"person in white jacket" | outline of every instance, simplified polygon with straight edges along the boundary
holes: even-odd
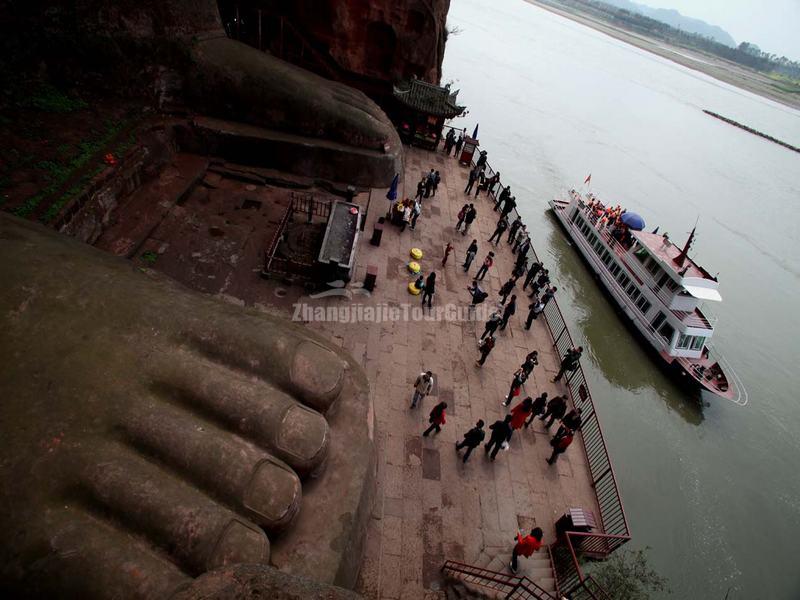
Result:
[[[415,408],[418,402],[419,402],[432,391],[433,385],[433,376],[431,371],[420,373],[414,384],[414,392],[412,400],[411,409]]]

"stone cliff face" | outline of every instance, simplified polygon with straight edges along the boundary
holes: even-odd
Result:
[[[394,81],[414,76],[432,83],[439,83],[446,39],[445,26],[450,0],[298,0],[290,9],[292,22],[326,46],[331,56],[344,68],[356,73]]]
[[[219,9],[229,35],[263,49],[269,48],[276,55],[316,71],[327,77],[359,84],[325,68],[320,68],[318,56],[311,57],[308,52],[298,52],[292,47],[297,33],[317,52],[345,72],[388,83],[414,76],[431,83],[439,83],[446,38],[446,19],[451,0],[218,0]]]

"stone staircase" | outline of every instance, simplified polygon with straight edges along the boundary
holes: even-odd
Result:
[[[499,553],[495,550],[490,553],[484,550],[470,567],[501,574],[507,577],[527,578],[541,588],[540,597],[547,598],[546,594],[552,598],[556,598],[556,586],[548,548],[544,547],[529,558],[519,557],[518,571],[515,575],[509,569],[510,553]],[[494,584],[490,579],[482,579],[481,574],[471,575],[446,571],[446,575],[451,582],[458,582],[458,585],[452,584],[446,589],[448,600],[452,600],[460,598],[490,598],[495,599],[506,598],[511,588],[509,585],[492,588]],[[514,598],[534,598],[538,596],[529,595],[515,595]]]

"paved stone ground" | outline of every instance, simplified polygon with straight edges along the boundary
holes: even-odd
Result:
[[[541,362],[524,388],[525,395],[565,393],[561,385],[550,382],[559,365],[546,324],[540,319],[529,332],[523,330],[527,296],[520,295],[518,310],[482,370],[476,367],[477,343],[484,322],[404,320],[375,323],[312,322],[308,324],[348,350],[365,367],[371,387],[377,425],[375,433],[378,453],[377,498],[367,535],[364,561],[357,591],[371,599],[441,598],[440,568],[445,558],[500,570],[509,556],[515,532],[537,525],[544,529],[546,543],[554,541],[554,521],[572,506],[589,508],[599,516],[580,436],[553,468],[544,463],[550,452],[549,435],[538,419],[530,429],[515,433],[509,451],[500,453],[493,464],[478,449],[466,465],[454,451],[454,444],[480,417],[489,425],[507,413],[501,404],[514,372],[529,351],[538,349]],[[159,227],[142,227],[144,238],[153,230],[143,250],[170,246],[154,265],[190,286],[286,316],[298,301],[314,307],[345,307],[353,304],[419,307],[420,298],[406,291],[412,278],[406,267],[412,246],[424,250],[423,273],[438,272],[434,306],[468,306],[470,297],[465,290],[489,249],[496,251],[496,261],[482,285],[491,294],[486,304],[499,302],[497,292],[512,271],[513,255],[504,240],[496,249],[487,243],[498,218],[485,194],[475,201],[479,215],[467,237],[454,232],[457,212],[468,199],[463,193],[468,171],[440,153],[407,148],[405,180],[400,189],[413,196],[420,176],[432,167],[441,171],[442,181],[436,196],[426,200],[415,231],[403,231],[387,223],[380,248],[368,244],[373,225],[389,206],[384,190],[373,190],[367,226],[359,242],[356,273],[346,296],[309,298],[301,288],[259,278],[263,246],[273,218],[269,207],[288,201],[286,189],[258,188],[235,182],[208,180],[209,198],[196,188],[183,204],[176,201],[206,167],[191,157],[172,166],[180,172],[172,187],[168,180],[162,195],[168,201],[153,218]],[[419,409],[409,410],[413,381],[423,370],[432,370],[437,380],[432,394]],[[430,408],[441,400],[448,402],[447,423],[439,435],[422,438]],[[369,264],[378,267],[378,285],[370,297],[357,292]],[[542,582],[544,557],[521,561],[521,573]],[[460,268],[466,248],[474,236],[481,247],[469,275]],[[240,200],[258,198],[265,210],[243,210],[228,214],[225,207],[240,207]],[[445,268],[441,267],[442,250],[449,239],[457,247]],[[207,225],[217,225],[226,235],[216,238]],[[200,219],[204,225],[194,233],[186,229]]]
[[[549,437],[540,420],[513,436],[510,451],[500,453],[493,464],[479,450],[463,465],[453,445],[480,417],[489,425],[507,413],[502,404],[513,374],[529,351],[538,349],[541,361],[523,390],[529,395],[566,393],[560,384],[551,383],[558,363],[546,325],[540,319],[528,333],[522,328],[528,305],[522,301],[506,332],[499,332],[498,344],[481,370],[475,366],[477,340],[484,323],[433,321],[370,323],[310,323],[363,361],[372,389],[377,420],[378,472],[377,500],[367,537],[364,563],[357,591],[372,599],[439,598],[439,570],[445,558],[483,565],[496,555],[509,556],[515,531],[538,525],[544,529],[546,543],[554,541],[554,521],[572,506],[586,507],[599,515],[580,437],[552,468],[544,460],[550,455]],[[431,167],[441,171],[442,181],[436,196],[426,201],[415,231],[401,231],[387,223],[380,248],[368,244],[373,222],[382,214],[385,190],[374,191],[368,224],[360,244],[355,282],[362,281],[368,264],[378,267],[378,285],[370,298],[356,294],[351,301],[340,297],[308,301],[314,305],[337,306],[351,302],[418,306],[420,299],[406,292],[411,277],[405,267],[411,247],[420,247],[425,254],[421,262],[425,275],[433,268],[438,274],[434,305],[468,305],[471,277],[460,268],[466,248],[473,237],[478,239],[480,250],[471,271],[472,275],[490,248],[487,241],[498,219],[484,193],[477,201],[478,218],[466,238],[454,231],[457,214],[465,200],[466,169],[439,153],[407,149],[404,186],[408,196],[415,192],[417,179]],[[491,301],[498,302],[497,292],[512,270],[513,255],[504,240],[496,252],[496,263],[484,281]],[[409,410],[413,381],[423,370],[432,370],[437,378],[434,392],[419,409]],[[430,409],[441,400],[448,402],[447,423],[439,435],[422,438]],[[457,250],[444,269],[441,265],[444,244],[451,238]]]

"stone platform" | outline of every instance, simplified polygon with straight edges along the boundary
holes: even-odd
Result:
[[[358,591],[368,598],[387,599],[439,597],[441,586],[439,570],[445,558],[480,565],[500,563],[494,557],[509,558],[515,532],[541,526],[548,544],[555,540],[554,522],[570,507],[585,507],[600,516],[580,436],[552,468],[544,460],[550,455],[549,434],[540,420],[513,436],[509,452],[501,452],[493,464],[479,450],[463,465],[453,446],[479,418],[489,425],[507,413],[501,402],[507,394],[513,373],[531,350],[538,350],[540,362],[519,398],[547,391],[550,397],[567,392],[561,383],[551,383],[559,365],[546,324],[540,318],[528,332],[523,328],[528,296],[518,295],[518,310],[505,332],[498,332],[498,343],[482,369],[476,368],[477,344],[484,322],[402,321],[379,323],[312,323],[308,324],[339,343],[366,367],[377,416],[378,486],[376,505],[369,527]],[[356,282],[362,280],[368,264],[378,266],[378,284],[371,296],[335,297],[320,299],[298,298],[292,289],[284,300],[299,300],[313,305],[334,306],[352,303],[419,306],[420,299],[406,292],[411,277],[405,267],[412,246],[423,249],[422,272],[437,271],[435,305],[470,303],[466,288],[489,249],[496,251],[495,262],[482,286],[491,294],[487,302],[499,302],[497,292],[512,272],[513,256],[504,239],[496,249],[486,242],[494,230],[498,216],[484,193],[474,201],[479,214],[466,238],[453,229],[463,202],[468,169],[442,154],[406,148],[405,195],[413,195],[420,176],[431,168],[439,170],[443,179],[435,196],[426,200],[415,231],[386,225],[380,248],[368,244],[385,190],[374,191],[370,219],[359,250]],[[413,381],[424,370],[432,370],[437,378],[433,393],[416,410],[409,410]],[[439,435],[423,439],[429,410],[439,401],[448,402],[447,423]],[[476,237],[480,249],[469,275],[460,267],[468,244]],[[444,245],[451,239],[456,249],[445,267],[441,267]],[[535,578],[549,588],[550,582],[537,559]]]
[[[480,418],[488,425],[507,414],[502,404],[513,374],[531,350],[538,350],[540,362],[520,397],[548,392],[549,397],[567,392],[563,385],[551,383],[559,362],[547,327],[541,318],[529,332],[523,328],[528,296],[519,294],[518,310],[482,369],[476,368],[477,344],[484,321],[418,320],[371,322],[312,321],[305,324],[338,344],[366,369],[375,411],[378,464],[376,501],[367,528],[361,572],[356,591],[371,599],[414,599],[443,597],[440,569],[445,558],[482,566],[507,563],[516,532],[538,526],[544,530],[546,544],[555,541],[554,523],[569,507],[582,507],[599,513],[580,436],[552,468],[544,460],[550,455],[549,434],[540,421],[514,435],[510,448],[491,463],[479,450],[463,465],[453,445]],[[435,196],[426,200],[415,231],[404,232],[386,222],[380,248],[368,243],[376,220],[390,208],[384,190],[371,190],[368,222],[359,243],[354,281],[342,292],[310,298],[302,289],[259,277],[266,227],[275,220],[271,205],[285,203],[286,191],[215,180],[206,182],[210,198],[197,186],[172,206],[158,226],[149,230],[141,249],[157,252],[167,240],[169,245],[152,266],[194,288],[296,319],[296,305],[339,309],[354,306],[418,307],[421,299],[406,290],[412,278],[406,267],[412,246],[423,249],[422,272],[437,271],[435,306],[468,306],[467,287],[488,250],[496,251],[495,263],[482,285],[491,294],[486,304],[499,302],[497,291],[510,275],[514,257],[504,239],[496,248],[487,243],[498,218],[484,192],[477,200],[463,193],[468,170],[441,154],[406,147],[404,177],[399,194],[413,195],[420,176],[431,168],[440,170],[442,181]],[[424,370],[434,371],[436,382],[432,395],[413,411],[409,409],[414,379]],[[439,401],[448,402],[447,423],[440,434],[423,439],[429,410]],[[552,587],[552,574],[547,574],[543,555],[521,562],[521,574],[527,574],[546,588]],[[453,230],[459,210],[466,201],[474,202],[479,214],[466,238]],[[472,238],[477,238],[480,249],[469,275],[460,266]],[[358,287],[370,265],[377,267],[377,286],[370,296]],[[224,211],[217,206],[240,206],[239,197],[259,200],[263,210]],[[441,262],[446,241],[452,241],[456,249],[443,269]],[[225,230],[224,238],[207,234],[210,224]],[[186,226],[202,222],[197,234],[188,236]],[[195,178],[190,168],[184,178],[189,188]],[[100,241],[115,250],[113,238]]]

